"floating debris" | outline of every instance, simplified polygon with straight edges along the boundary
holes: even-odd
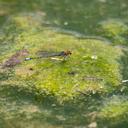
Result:
[[[101,78],[93,76],[86,76],[82,79],[84,80],[91,81],[103,81],[103,78]]]
[[[122,80],[122,83],[124,83],[128,82],[128,80]]]
[[[2,68],[11,67],[13,67],[21,63],[24,59],[23,58],[29,54],[28,50],[24,49],[19,51],[18,51],[7,60],[2,64]]]
[[[97,128],[97,122],[93,122],[89,124],[88,127],[89,128]]]
[[[99,2],[104,3],[108,2],[106,1],[108,0],[99,0]]]
[[[29,70],[33,71],[34,69],[30,67]]]
[[[92,54],[91,59],[96,60],[98,59],[98,56],[94,55],[93,56]]]
[[[68,72],[68,75],[74,76],[74,74],[75,76],[77,72],[73,71],[69,71],[71,72]]]
[[[83,56],[83,59],[88,60],[97,60],[98,58],[98,56],[96,55],[87,55]]]
[[[64,25],[67,26],[68,24],[68,22],[64,22]]]

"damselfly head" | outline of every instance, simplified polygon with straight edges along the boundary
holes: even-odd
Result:
[[[65,52],[66,55],[71,55],[73,53],[69,50],[68,50],[66,51]]]

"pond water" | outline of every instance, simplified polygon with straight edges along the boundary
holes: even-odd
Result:
[[[71,30],[88,35],[96,35],[97,31],[97,27],[100,22],[111,19],[121,20],[123,22],[127,22],[128,16],[128,1],[126,0],[103,0],[91,0],[93,1],[85,0],[62,0],[49,0],[44,2],[43,7],[42,7],[46,14],[46,18],[50,24],[51,24],[58,27],[66,29]]]
[[[91,0],[93,1],[87,0],[37,0],[36,1],[32,0],[6,0],[1,0],[0,7],[1,5],[0,14],[0,20],[1,24],[5,22],[6,18],[10,15],[16,14],[18,13],[25,12],[40,11],[44,13],[45,18],[44,23],[48,26],[52,26],[57,27],[60,29],[69,31],[79,33],[86,35],[98,35],[100,36],[97,29],[99,24],[103,21],[105,21],[113,19],[127,24],[128,22],[128,1],[126,0]]]
[[[118,44],[125,44],[128,40],[127,34],[128,26],[128,0],[0,0],[0,27],[1,29],[11,16],[15,15],[24,14],[28,14],[35,15],[37,12],[43,16],[42,21],[42,25],[50,28],[54,30],[80,37],[88,37],[101,39],[104,38],[107,40],[115,42],[117,41],[122,42]],[[16,87],[11,88],[8,84],[7,86],[3,86],[0,90],[0,106],[1,107],[0,111],[3,115],[0,118],[0,128],[13,128],[13,126],[16,128],[27,128],[28,124],[32,128],[36,128],[36,123],[39,128],[47,127],[50,128],[75,128],[75,123],[77,124],[76,128],[97,128],[97,124],[93,119],[97,113],[101,106],[99,107],[100,98],[94,97],[90,97],[86,99],[87,101],[75,103],[71,103],[62,106],[49,101],[51,106],[49,106],[48,99],[46,104],[42,105],[35,100],[33,94],[27,92]],[[113,109],[116,109],[117,104],[121,105],[118,108],[120,113],[112,113],[114,117],[118,116],[123,110],[119,110],[123,107],[127,110],[128,103],[127,103],[127,93],[125,96],[115,95],[111,94],[112,96],[105,97],[103,102],[104,106],[107,106],[105,110],[111,115],[111,110],[108,106],[114,103]],[[123,69],[123,77],[127,80],[128,74],[127,70],[128,68],[128,52],[125,52],[125,56],[122,56],[122,62],[124,62]],[[122,120],[118,127],[127,128],[128,124],[127,117],[122,116]],[[114,126],[117,128],[117,125],[114,125],[111,120],[110,123],[105,120],[106,126],[103,128],[110,128]],[[89,121],[90,118],[85,121],[84,119],[89,116],[92,120],[92,124],[86,126],[82,125]],[[4,47],[8,49],[6,45],[0,44],[0,48],[1,52]],[[101,128],[104,126],[104,120],[99,121]],[[108,34],[100,29],[104,29],[111,34]],[[7,78],[0,77],[0,80]],[[37,15],[37,20],[41,18]],[[104,23],[108,25],[108,27],[104,26]],[[116,36],[113,39],[113,33]],[[81,115],[82,111],[86,113]],[[69,125],[71,121],[73,125]],[[0,35],[2,32],[0,28]],[[111,98],[111,104],[109,101]],[[76,122],[78,119],[78,123]],[[16,125],[16,121],[18,122]],[[110,22],[110,28],[109,26]]]

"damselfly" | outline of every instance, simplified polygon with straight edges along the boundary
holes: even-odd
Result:
[[[50,57],[50,58],[53,58],[53,57],[62,57],[63,59],[61,59],[61,60],[65,60],[67,56],[67,57],[73,53],[71,51],[67,50],[67,51],[61,51],[62,52],[40,51],[37,53],[37,57],[29,57],[29,58],[25,58],[25,60],[31,60],[31,59],[49,58]],[[55,59],[55,58],[54,59]],[[56,58],[57,59],[57,58]],[[60,60],[60,59],[59,60]]]

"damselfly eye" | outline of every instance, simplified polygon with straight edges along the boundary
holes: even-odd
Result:
[[[67,51],[67,52],[70,56],[72,53],[71,51]]]

